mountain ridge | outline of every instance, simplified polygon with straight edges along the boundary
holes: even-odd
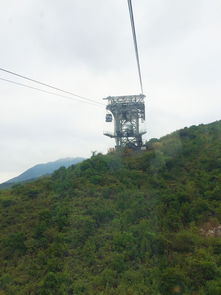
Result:
[[[59,159],[55,161],[49,161],[51,162],[37,164],[30,168],[25,171],[19,175],[0,184],[0,187],[4,188],[5,187],[9,187],[14,184],[21,182],[24,182],[31,181],[39,177],[40,177],[52,174],[53,172],[63,166],[67,168],[68,167],[72,165],[76,164],[84,160],[85,160],[85,158],[79,157],[72,158],[70,157],[66,157],[68,158]]]

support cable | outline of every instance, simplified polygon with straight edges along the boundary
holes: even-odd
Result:
[[[44,83],[40,81],[27,77],[17,73],[11,71],[3,68],[0,68],[0,71],[2,71],[15,76],[22,78],[35,83],[48,87],[61,92],[65,93],[89,102],[98,104],[103,106],[104,104],[101,103],[89,98],[75,94],[75,93],[68,91],[62,89],[49,84]],[[35,87],[32,88],[35,89]],[[17,83],[20,84],[22,83]],[[24,83],[23,86],[25,85]]]
[[[96,101],[92,102],[91,100],[91,102],[83,100],[82,100],[79,98],[75,98],[67,96],[53,92],[45,90],[35,87],[31,86],[21,83],[11,80],[3,78],[0,77],[0,80],[3,81],[19,86],[20,86],[35,90],[48,94],[53,95],[67,99],[74,101],[78,101],[90,104],[98,107],[100,104],[98,106]]]
[[[141,71],[140,63],[139,58],[139,54],[137,42],[136,32],[135,27],[134,16],[133,12],[132,1],[130,0],[128,0],[128,5],[130,17],[132,30],[134,45],[136,58],[138,70],[140,86],[141,90],[141,94],[143,94],[143,87]]]

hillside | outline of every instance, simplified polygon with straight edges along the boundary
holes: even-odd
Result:
[[[40,164],[36,165],[33,167],[27,170],[18,176],[7,181],[1,184],[0,183],[0,188],[6,188],[10,187],[14,184],[16,183],[29,181],[39,177],[44,176],[50,174],[54,173],[53,172],[61,167],[66,167],[66,168],[70,166],[78,163],[84,160],[84,158],[76,157],[78,158],[70,158],[60,159],[56,161]]]
[[[121,153],[111,153],[107,155],[97,154],[77,165],[57,170],[52,176],[39,179],[34,182],[14,186],[10,191],[0,191],[1,216],[0,221],[0,294],[27,295],[64,295],[68,294],[101,295],[169,295],[173,294],[196,295],[221,295],[221,120],[212,124],[195,126],[177,131],[158,140],[154,138],[148,142],[148,150],[144,152],[134,152],[126,150]]]

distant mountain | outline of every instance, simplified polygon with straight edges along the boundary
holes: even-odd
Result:
[[[66,167],[66,168],[70,166],[78,163],[84,160],[84,158],[78,157],[74,158],[70,158],[60,159],[56,161],[42,164],[35,165],[35,166],[27,170],[18,176],[7,181],[1,184],[0,183],[0,188],[4,189],[9,187],[13,184],[21,182],[26,182],[37,178],[43,176],[51,174],[56,170],[60,168],[61,167]]]

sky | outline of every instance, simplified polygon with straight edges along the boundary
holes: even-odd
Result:
[[[117,95],[139,94],[140,91],[128,9],[126,0],[14,0],[0,1],[0,67],[61,88],[103,103],[102,98]],[[220,120],[221,99],[221,36],[221,0],[134,0],[133,5],[145,95],[147,140],[153,137],[160,137],[183,127]],[[105,129],[105,106],[98,106],[75,100],[70,100],[46,94],[0,81],[0,183],[16,176],[34,165],[68,157],[89,157],[93,151],[106,153],[109,147],[114,147],[114,141],[102,134]],[[36,85],[0,71],[0,78],[9,79],[32,86]]]

